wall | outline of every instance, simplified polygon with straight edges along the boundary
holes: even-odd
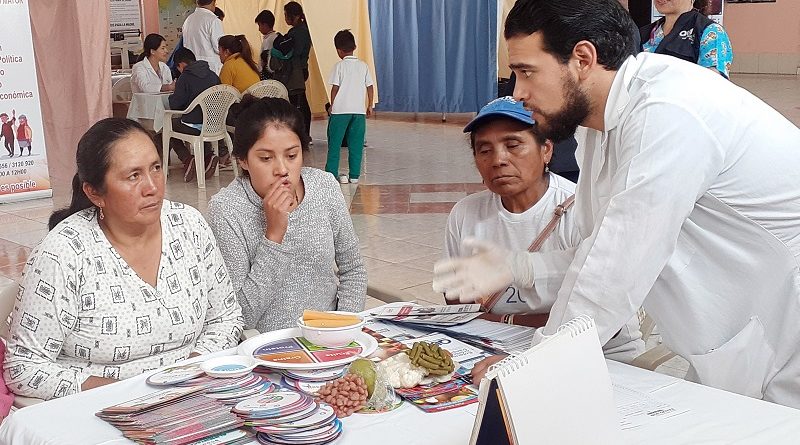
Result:
[[[49,170],[55,193],[69,193],[69,182],[75,172],[75,155],[78,140],[89,127],[99,120],[111,116],[111,77],[109,34],[109,2],[105,0],[37,0],[29,3],[41,107],[44,123]]]
[[[800,0],[778,0],[774,3],[733,4],[725,3],[724,26],[731,38],[734,54],[733,72],[748,73],[764,73],[797,74],[800,66]]]
[[[152,33],[159,33],[159,11],[158,0],[140,0],[142,9],[143,33],[145,35]]]

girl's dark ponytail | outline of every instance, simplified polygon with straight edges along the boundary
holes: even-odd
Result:
[[[82,183],[77,172],[72,179],[72,201],[68,207],[55,211],[51,215],[49,219],[48,226],[49,230],[51,230],[63,220],[69,216],[82,210],[92,207],[94,204],[89,199],[83,190]]]

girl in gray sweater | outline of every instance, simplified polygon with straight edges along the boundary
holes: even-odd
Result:
[[[303,129],[303,120],[298,111],[285,100],[273,98],[255,99],[247,95],[243,101],[234,139],[233,153],[243,170],[243,175],[218,192],[209,202],[208,215],[209,223],[216,237],[244,315],[246,328],[263,332],[294,326],[303,309],[363,311],[367,282],[366,270],[359,250],[359,243],[339,185],[333,176],[318,169],[303,167],[302,150],[308,147],[309,139]]]

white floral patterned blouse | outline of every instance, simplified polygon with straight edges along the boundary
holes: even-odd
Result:
[[[32,253],[26,265],[18,298],[13,311],[4,374],[8,386],[15,394],[45,399],[56,398],[80,391],[81,384],[90,376],[124,379],[187,358],[191,352],[208,353],[236,346],[242,330],[243,320],[226,268],[212,232],[200,213],[190,206],[164,200],[161,214],[162,234],[162,254],[155,288],[141,279],[118,254],[99,227],[94,208],[81,211],[67,218],[55,227]]]

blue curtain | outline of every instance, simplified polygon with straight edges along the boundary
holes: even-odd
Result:
[[[369,0],[369,7],[375,65],[380,101],[375,110],[413,112],[475,112],[497,95],[497,0]]]

